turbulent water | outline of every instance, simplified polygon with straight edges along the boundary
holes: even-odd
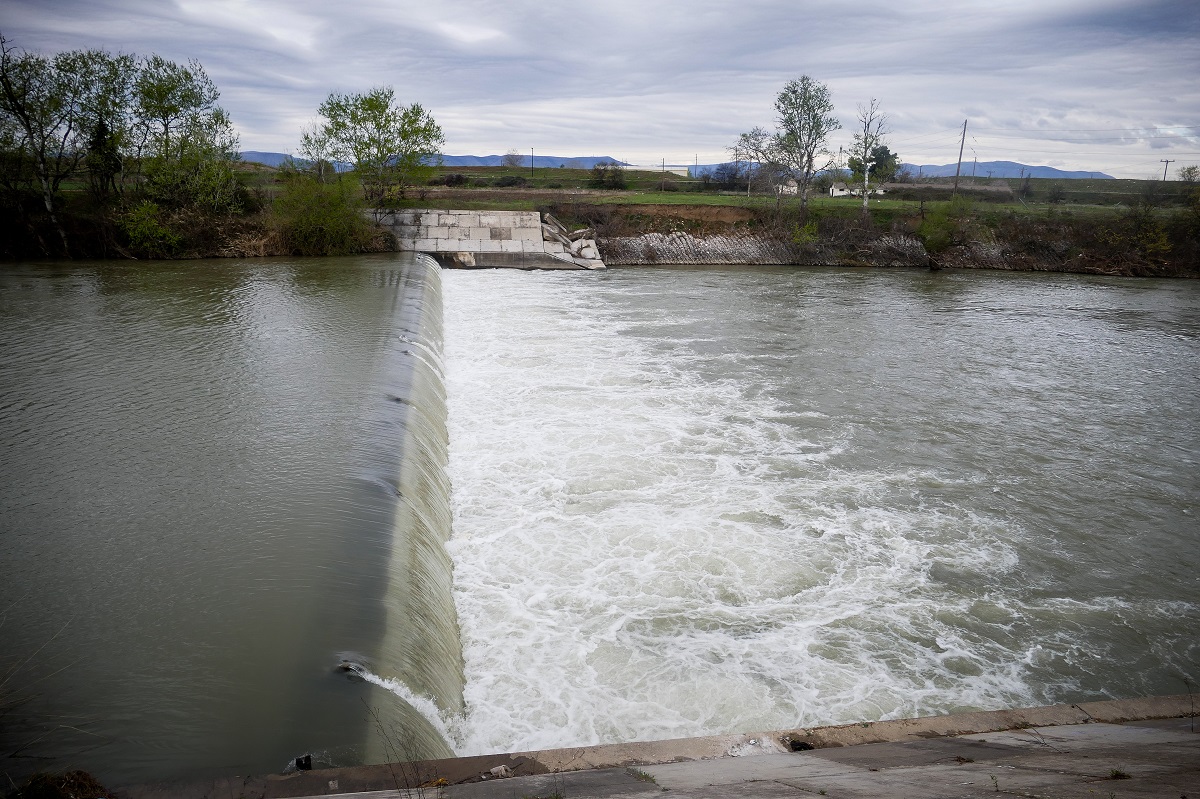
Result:
[[[1197,283],[1065,276],[865,270],[643,268],[596,273],[444,272],[427,259],[382,256],[336,259],[7,266],[0,275],[0,675],[0,767],[10,776],[42,768],[88,767],[108,783],[281,770],[306,751],[323,765],[861,721],[943,711],[1180,692],[1200,679],[1200,549],[1197,545],[1200,291]]]
[[[455,597],[465,650],[467,712],[454,741],[462,754],[767,729],[1182,691],[1200,678],[1200,548],[1197,543],[1200,293],[1195,283],[1008,274],[666,268],[576,274],[448,273],[444,276],[454,518]]]

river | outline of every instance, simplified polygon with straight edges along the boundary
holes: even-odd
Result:
[[[5,687],[23,703],[4,717],[5,771],[81,764],[113,782],[281,770],[299,753],[338,766],[401,754],[462,754],[892,718],[928,713],[1184,691],[1200,677],[1200,548],[1197,544],[1200,288],[1193,282],[1009,273],[771,268],[641,268],[596,273],[442,272],[408,257],[10,266],[0,272],[0,604],[0,660],[17,675]]]

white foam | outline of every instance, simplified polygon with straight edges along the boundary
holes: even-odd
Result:
[[[419,713],[442,737],[448,743],[455,739],[455,735],[451,731],[459,722],[442,712],[433,698],[418,694],[402,681],[394,678],[383,677],[362,666],[355,665],[352,670],[366,681],[388,691],[401,699]]]
[[[905,717],[972,707],[1020,706],[1044,702],[1056,686],[1038,684],[1038,651],[1023,652],[1017,632],[1052,601],[1009,596],[1002,584],[1021,581],[1015,541],[1021,525],[940,497],[965,479],[927,469],[885,470],[846,466],[843,454],[855,452],[856,423],[782,401],[796,377],[781,370],[739,370],[737,353],[722,353],[724,373],[700,368],[707,361],[671,338],[675,318],[632,336],[625,313],[567,276],[447,272],[444,278],[454,531],[450,545],[466,672],[466,719],[454,730],[461,755]],[[1064,641],[1058,656],[1075,656]]]

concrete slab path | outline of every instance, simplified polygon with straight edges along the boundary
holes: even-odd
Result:
[[[672,796],[703,799],[829,796],[845,799],[991,799],[1001,797],[1053,797],[1057,799],[1118,799],[1138,797],[1200,799],[1200,725],[1189,697],[1154,698],[957,715],[747,736],[722,736],[378,766],[189,785],[138,786],[119,793],[130,799],[161,797],[312,797],[333,795],[351,799],[598,799]]]

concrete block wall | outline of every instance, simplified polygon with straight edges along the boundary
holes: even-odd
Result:
[[[420,251],[435,255],[446,265],[457,266],[576,269],[603,269],[605,264],[598,258],[580,258],[557,240],[547,240],[540,213],[531,211],[489,211],[413,209],[388,214],[381,222],[392,229],[401,250]]]

